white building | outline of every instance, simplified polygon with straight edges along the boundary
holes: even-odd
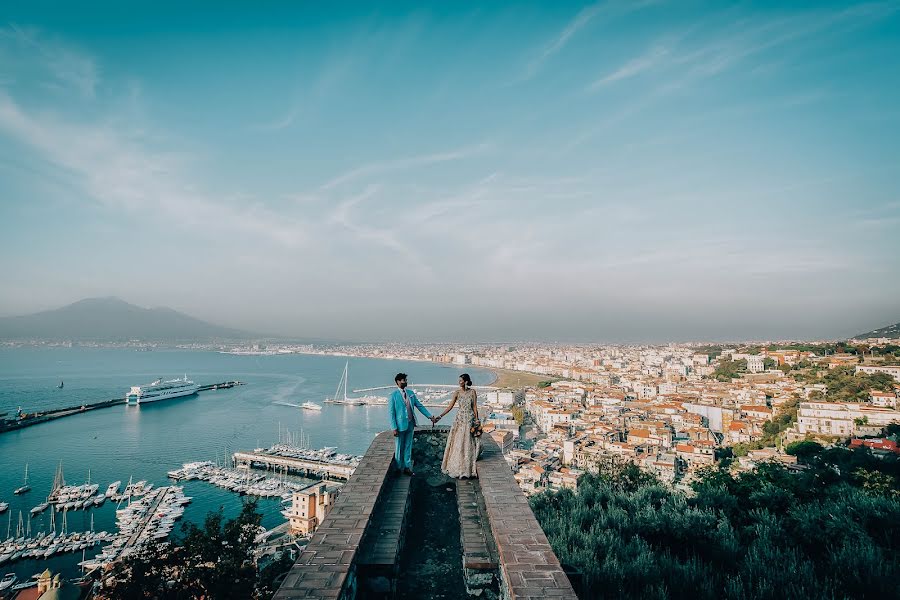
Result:
[[[859,365],[855,369],[855,373],[864,373],[868,374],[885,373],[890,375],[900,382],[900,366],[881,366]]]
[[[750,372],[755,373],[763,372],[765,370],[764,361],[764,357],[761,355],[750,355],[747,359],[747,367]]]
[[[801,434],[814,434],[844,436],[849,436],[862,427],[873,428],[882,428],[891,423],[900,422],[900,412],[894,410],[857,403],[801,402],[798,411],[797,431]],[[862,421],[866,425],[857,425]]]

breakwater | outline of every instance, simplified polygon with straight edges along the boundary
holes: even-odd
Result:
[[[72,415],[119,405],[125,404],[126,400],[122,397],[90,403],[85,403],[75,406],[29,413],[23,411],[12,416],[12,418],[0,416],[0,433],[20,429]],[[238,385],[245,385],[239,381],[228,381],[224,382],[203,385],[198,388],[198,392],[231,388]]]

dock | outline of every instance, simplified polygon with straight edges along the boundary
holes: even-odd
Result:
[[[135,546],[140,538],[152,523],[152,519],[156,511],[163,502],[172,492],[172,488],[164,488],[162,492],[158,492],[155,497],[140,524],[128,539],[123,547],[123,552]]]
[[[126,404],[125,398],[124,397],[56,409],[19,415],[12,419],[0,418],[0,433],[16,430],[65,417],[90,411]],[[229,388],[245,384],[239,381],[227,381],[225,382],[202,385],[198,388],[198,392]]]
[[[305,477],[317,477],[322,478],[348,480],[355,470],[355,465],[351,464],[338,463],[324,460],[277,455],[264,452],[256,451],[252,452],[235,452],[233,456],[234,464],[239,467],[248,468],[260,468],[278,470],[285,470],[289,473],[301,474]]]

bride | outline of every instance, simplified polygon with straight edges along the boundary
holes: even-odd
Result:
[[[451,477],[457,478],[476,477],[476,469],[475,465],[480,449],[480,441],[481,427],[477,409],[477,394],[472,387],[472,381],[469,375],[464,373],[459,378],[459,389],[455,391],[448,407],[439,415],[438,420],[448,413],[459,401],[459,409],[450,430],[441,468],[444,473]]]

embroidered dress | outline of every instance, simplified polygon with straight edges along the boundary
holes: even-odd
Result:
[[[475,391],[470,389],[463,392],[458,392],[457,404],[458,410],[450,430],[441,468],[444,473],[453,478],[476,477],[476,469],[475,465],[480,449],[480,439],[471,435],[470,428],[473,417],[473,402]]]

